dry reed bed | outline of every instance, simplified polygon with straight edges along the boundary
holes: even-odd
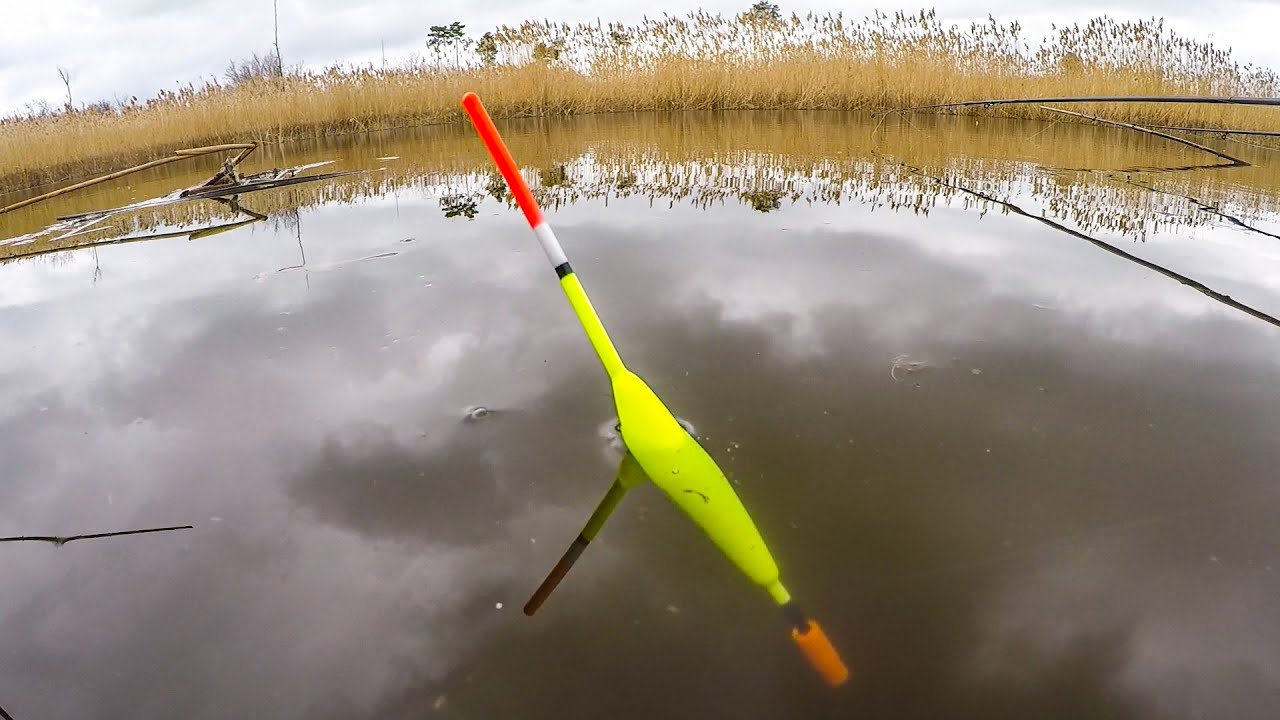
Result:
[[[93,173],[182,147],[249,139],[274,141],[352,133],[459,120],[458,99],[467,90],[480,91],[495,116],[511,117],[654,110],[791,108],[870,111],[985,97],[1111,94],[1277,95],[1280,78],[1271,70],[1239,65],[1227,51],[1174,34],[1159,21],[1120,22],[1105,17],[1063,29],[1032,47],[1018,25],[991,22],[958,28],[940,23],[932,12],[874,16],[855,21],[837,15],[773,18],[746,15],[730,18],[701,12],[682,17],[666,17],[632,25],[529,23],[497,29],[483,61],[470,49],[447,67],[416,62],[395,69],[341,68],[226,86],[188,87],[112,113],[79,112],[0,122],[0,189],[11,190]],[[1135,104],[1080,108],[1122,121],[1161,124],[1280,129],[1280,115],[1267,109],[1220,106]],[[1036,116],[1035,108],[1009,107],[1001,114]]]
[[[898,167],[900,161],[999,196],[1025,190],[1053,216],[1085,229],[1145,237],[1163,230],[1200,225],[1213,219],[1184,200],[1050,168],[1077,167],[1116,170],[1132,166],[1183,165],[1204,160],[1203,153],[1159,139],[1113,128],[935,116],[875,124],[857,113],[764,112],[585,116],[554,120],[532,119],[508,123],[508,140],[547,207],[601,198],[643,197],[654,203],[735,204],[872,202],[923,213],[942,203],[971,204],[975,201]],[[410,191],[438,197],[443,201],[509,202],[481,147],[463,127],[420,128],[397,136],[370,136],[296,143],[284,157],[268,154],[247,161],[245,169],[342,157],[342,167],[368,169],[369,173],[314,186],[305,185],[243,196],[244,207],[278,216],[329,202],[353,203],[394,191]],[[1222,172],[1141,175],[1160,190],[1196,197],[1246,219],[1280,213],[1280,166],[1261,165]],[[0,217],[0,236],[8,237],[37,230],[58,215],[104,208],[163,193],[207,177],[212,160],[179,171],[175,165],[150,171],[130,184],[106,185],[87,196],[75,194]],[[223,206],[199,201],[112,221],[113,229],[59,243],[18,246],[0,244],[0,257],[12,257],[36,248],[67,247],[113,235],[231,220]],[[400,160],[381,163],[376,157],[399,154]]]

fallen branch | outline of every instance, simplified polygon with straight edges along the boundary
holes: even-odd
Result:
[[[0,542],[40,541],[52,543],[59,546],[76,540],[91,539],[163,532],[187,529],[193,529],[192,525],[187,525],[123,531],[67,536],[17,536],[0,538]]]
[[[1084,113],[1043,106],[1039,107],[1043,110],[1088,119],[1104,124],[1125,128],[1153,135],[1209,153],[1230,163],[1228,166],[1241,167],[1249,167],[1250,163],[1201,144],[1146,127],[1118,121],[1110,120]]]
[[[141,171],[181,160],[203,155],[234,150],[242,150],[235,160],[237,164],[258,147],[258,143],[235,143],[230,144],[178,150],[168,157],[161,158],[62,188],[0,208],[0,215],[58,196]]]
[[[362,170],[343,171],[305,176],[296,176],[293,171],[328,163],[315,163],[307,166],[265,172],[242,178],[243,182],[236,184],[224,184],[208,187],[200,185],[164,196],[113,208],[58,216],[56,220],[64,222],[80,222],[99,219],[135,210],[143,210],[200,199],[214,199],[282,187],[294,184],[327,180],[367,172]]]

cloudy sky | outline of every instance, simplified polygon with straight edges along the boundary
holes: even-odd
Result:
[[[63,67],[71,71],[75,102],[153,95],[157,90],[220,76],[229,61],[267,50],[272,42],[272,1],[260,0],[229,5],[208,0],[177,3],[164,0],[53,0],[10,3],[0,30],[0,115],[20,109],[27,102],[61,103],[64,93],[56,68]],[[572,22],[600,18],[603,4],[584,0],[502,0],[454,5],[407,0],[279,0],[280,44],[286,63],[315,67],[336,63],[381,61],[384,48],[389,63],[423,50],[427,27],[460,20],[474,36],[501,24],[546,18]],[[1052,22],[1081,22],[1104,12],[1120,19],[1163,15],[1173,29],[1233,48],[1240,59],[1280,67],[1280,51],[1271,40],[1269,29],[1280,25],[1280,3],[1236,0],[1209,3],[1180,0],[1080,0],[1070,3],[1035,0],[961,0],[934,4],[943,18],[960,22],[995,14],[999,20],[1021,20],[1031,37],[1039,37]],[[643,15],[683,14],[698,7],[731,15],[749,5],[748,0],[661,0],[656,3],[620,0],[602,20],[635,21]],[[930,3],[893,0],[808,0],[802,3],[781,1],[783,11],[842,11],[856,17],[875,9],[916,11]]]

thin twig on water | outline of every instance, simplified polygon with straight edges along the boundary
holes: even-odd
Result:
[[[123,531],[65,536],[17,536],[0,538],[0,542],[40,541],[47,542],[60,546],[75,540],[92,539],[173,531],[188,529],[193,529],[193,525],[184,525]]]

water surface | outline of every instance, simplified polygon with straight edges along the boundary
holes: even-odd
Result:
[[[179,237],[16,258],[0,268],[0,535],[65,534],[191,523],[195,530],[65,544],[0,543],[0,704],[16,718],[481,718],[824,717],[961,718],[1271,718],[1280,704],[1280,497],[1274,429],[1280,422],[1280,268],[1274,156],[1239,147],[1254,168],[1157,171],[1215,161],[1191,149],[1116,130],[940,118],[885,123],[834,113],[605,117],[503,126],[623,356],[697,432],[731,478],[776,554],[788,586],[847,656],[854,680],[833,692],[802,663],[778,614],[653,487],[634,492],[536,619],[518,610],[608,486],[617,456],[599,429],[613,414],[607,383],[536,244],[464,128],[440,128],[269,151],[254,169],[331,158],[362,176],[241,198],[266,219],[193,241]],[[140,199],[199,179],[202,169],[167,169],[154,178],[6,216],[0,237],[33,233],[57,215]],[[226,223],[232,213],[215,205],[173,207],[69,244]],[[972,193],[999,199],[1201,284],[1218,297]],[[0,246],[10,256],[61,246],[44,238]]]

